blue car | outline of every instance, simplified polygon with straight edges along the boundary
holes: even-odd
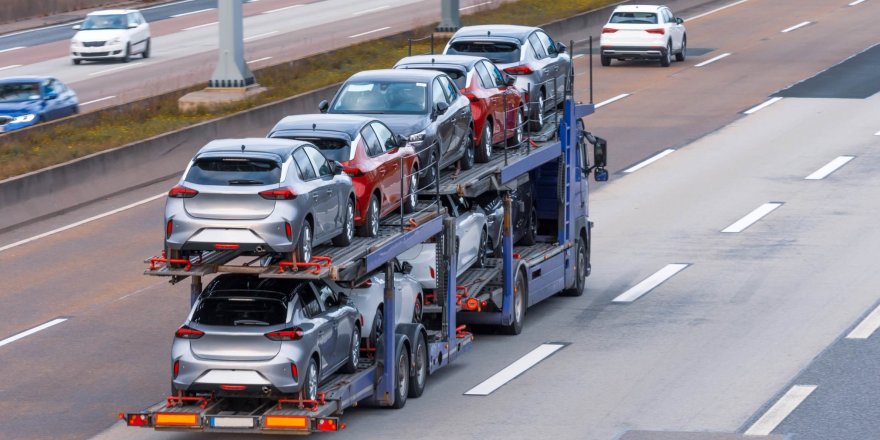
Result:
[[[59,80],[49,77],[35,77],[27,76],[0,79],[0,133],[27,127],[41,122],[65,117],[79,112],[79,102],[76,94]]]

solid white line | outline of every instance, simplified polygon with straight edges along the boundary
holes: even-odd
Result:
[[[739,220],[721,231],[725,233],[736,233],[741,232],[774,210],[782,206],[782,202],[769,202],[760,206]]]
[[[689,266],[689,264],[676,263],[667,265],[641,282],[634,286],[612,300],[615,303],[629,303],[634,301],[646,294],[682,270]]]
[[[4,38],[43,30],[61,27],[71,27],[76,24],[82,23],[84,20],[76,20],[78,21],[69,22],[56,25],[49,26],[31,29],[16,32],[2,35],[0,35],[0,38]]]
[[[746,2],[747,0],[740,0],[733,3],[727,5],[692,17],[685,19],[686,22],[695,20],[706,16],[726,9]]]
[[[294,5],[276,9],[271,10],[267,11],[264,11],[263,14],[269,14],[286,10],[303,6],[302,4],[296,4],[298,5]]]
[[[10,66],[0,67],[0,71],[14,68],[21,67],[21,65],[8,65]]]
[[[509,382],[557,351],[566,346],[562,344],[542,344],[510,365],[463,394],[470,395],[485,396],[490,394],[505,384]]]
[[[85,224],[116,214],[141,205],[154,201],[166,196],[166,192],[153,196],[142,200],[98,215],[37,235],[11,244],[0,247],[0,252],[26,244]]]
[[[81,103],[80,106],[83,106],[88,105],[107,100],[112,99],[116,97],[115,95],[110,95],[112,96],[109,96]]]
[[[365,14],[390,8],[390,5],[384,5],[376,7],[369,9],[360,11],[352,13],[353,16],[357,16]]]
[[[215,10],[217,8],[209,8],[205,9],[188,12],[172,15],[169,17],[174,18],[181,17],[185,16],[199,13],[209,11]]]
[[[783,98],[781,97],[775,97],[765,101],[765,102],[750,109],[745,111],[744,114],[751,114],[756,112],[781,100]]]
[[[786,418],[818,387],[815,385],[795,385],[784,395],[759,419],[743,434],[749,436],[761,435],[764,436],[768,435]]]
[[[279,32],[278,30],[273,30],[273,31],[244,38],[243,41],[248,41],[258,39],[267,36],[275,34]]]
[[[848,6],[854,6],[859,4],[865,1],[866,0],[857,0],[848,4]]]
[[[247,61],[247,63],[255,63],[271,59],[273,58],[270,56],[269,56],[267,57],[260,58],[255,60]]]
[[[138,10],[142,11],[164,7],[173,6],[194,1],[195,0],[180,0],[180,1],[164,4],[157,5],[144,8],[139,8]]]
[[[805,180],[819,180],[823,179],[850,161],[855,157],[853,156],[839,156],[827,164],[811,174],[806,177],[805,176]]]
[[[795,30],[808,25],[812,23],[813,22],[807,21],[800,23],[789,28],[782,30],[781,33],[787,33]]]
[[[18,47],[14,47],[6,49],[0,50],[0,53],[8,52],[25,48],[24,46],[20,46]]]
[[[95,76],[100,75],[106,73],[127,69],[140,66],[142,66],[145,64],[128,64],[126,65],[117,67],[103,70],[97,72],[89,73],[88,76]]]
[[[584,56],[584,54],[579,54],[575,55],[570,58],[575,59],[576,59],[580,58]]]
[[[68,318],[57,318],[53,320],[7,338],[0,341],[0,347],[1,347],[20,339],[48,328],[66,321]]]
[[[475,8],[480,6],[487,5],[492,3],[491,1],[487,1],[481,3],[459,8],[459,11],[463,11],[469,9]]]
[[[595,105],[594,108],[599,108],[603,106],[614,102],[627,97],[631,95],[630,94],[624,93],[625,94],[621,94],[614,97],[601,102]]]
[[[876,136],[880,136],[880,131],[879,131],[874,134]]]
[[[674,152],[674,149],[667,149],[625,170],[624,169],[624,173],[631,173],[639,170],[664,157]]]
[[[218,24],[218,22],[210,22],[212,23],[208,23],[200,25],[190,27],[182,29],[182,31],[187,31],[197,29],[214,25]]]
[[[846,339],[868,339],[880,326],[880,306],[878,306],[853,329],[846,337]]]
[[[724,53],[720,55],[695,65],[695,67],[702,67],[709,64],[724,58],[732,54],[730,53]]]
[[[352,35],[347,38],[355,38],[373,33],[383,31],[391,28],[389,27],[391,26],[388,26],[377,29],[376,29],[358,34]]]

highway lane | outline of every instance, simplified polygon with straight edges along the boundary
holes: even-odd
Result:
[[[814,107],[784,100],[735,123],[728,135],[707,138],[601,188],[593,199],[597,223],[594,274],[589,285],[595,294],[579,300],[557,298],[530,311],[526,333],[519,337],[479,336],[477,348],[457,365],[430,380],[428,393],[401,412],[370,410],[348,412],[349,435],[380,432],[400,437],[413,422],[448,433],[449,425],[428,417],[476,414],[480,417],[457,428],[462,439],[489,431],[515,437],[541,428],[563,439],[584,431],[603,439],[629,427],[734,430],[792,377],[791,369],[811,358],[874,304],[868,288],[856,291],[843,306],[824,314],[828,301],[821,277],[839,269],[841,278],[860,269],[876,239],[865,229],[869,219],[857,215],[848,229],[836,222],[851,220],[845,211],[836,215],[833,231],[824,223],[795,237],[777,238],[775,229],[755,238],[744,236],[722,247],[717,232],[775,194],[792,192],[791,175],[805,175],[839,154],[865,155],[868,140],[856,145],[828,138],[844,120],[846,133],[875,133],[876,105],[847,112],[848,105]],[[139,260],[155,251],[155,232],[161,225],[161,202],[154,202],[64,233],[0,253],[0,271],[14,289],[0,294],[0,335],[10,335],[65,315],[71,320],[0,348],[3,377],[21,377],[22,385],[6,384],[0,389],[0,426],[13,437],[82,436],[101,431],[114,411],[159,400],[167,388],[167,349],[170,335],[185,315],[186,287],[168,287],[139,275]],[[668,99],[663,91],[673,89],[683,108],[658,126],[648,125],[642,133],[623,126],[605,128],[599,122],[602,112],[587,122],[612,141],[615,171],[665,147],[684,145],[710,127],[696,123],[707,113],[697,102],[707,88],[724,88],[725,75],[695,75],[679,83],[674,68],[634,67],[642,72],[618,90],[601,88],[596,95],[615,96],[629,89],[638,93],[602,108],[627,110],[637,119],[651,96]],[[541,343],[558,340],[576,342],[490,398],[464,397],[460,394]],[[630,306],[609,305],[613,298],[667,263],[690,262],[693,266]],[[720,62],[747,92],[752,82],[763,83],[745,106],[734,98],[727,102],[731,116],[766,99],[767,94],[788,84],[786,77],[743,75],[738,64]],[[759,10],[747,9],[751,2],[705,20],[705,26],[748,24]],[[520,420],[508,426],[510,411],[519,411],[537,396],[546,396],[547,403],[535,409],[542,416],[531,426]],[[865,233],[862,243],[841,261],[825,262],[824,246],[853,242],[852,235]],[[808,257],[827,269],[804,280],[803,301],[779,293],[799,284],[796,276],[816,268],[798,261]],[[785,73],[801,79],[842,59],[826,63],[808,57]],[[797,334],[806,315],[811,326],[791,348],[777,351],[780,336],[765,333]],[[796,51],[821,35],[777,42],[776,52]],[[841,26],[871,19],[871,8],[858,17],[827,17],[820,23]],[[710,44],[753,56],[763,52],[726,43],[726,35],[714,35]],[[827,205],[829,188],[807,197],[801,215],[816,211],[814,197]],[[852,183],[854,205],[863,200],[874,182]],[[850,35],[839,45],[854,53],[864,47],[860,36]],[[809,242],[816,235],[824,236],[809,253],[789,243]],[[748,267],[752,273],[744,285],[729,266]],[[767,23],[764,36],[791,25],[781,21]],[[764,197],[759,200],[735,200],[740,193],[753,191]],[[30,409],[49,408],[55,417],[48,422]],[[748,366],[756,348],[767,362]],[[718,379],[726,398],[708,392]],[[45,363],[45,353],[56,353],[63,363]],[[797,215],[787,213],[786,224],[803,225]],[[841,151],[815,151],[803,145],[821,145]],[[121,373],[114,359],[132,359]],[[114,347],[113,360],[107,361],[102,347]],[[813,1],[805,10],[824,11],[825,6]],[[154,436],[148,431],[123,431],[125,435]],[[755,57],[769,65],[774,52]],[[863,284],[876,287],[876,279],[867,277]],[[780,210],[797,205],[794,196]],[[546,420],[566,420],[576,424],[551,423]],[[47,382],[46,377],[65,378],[60,382]],[[778,171],[797,168],[780,177]],[[637,88],[653,81],[654,88]],[[751,37],[763,38],[757,28]],[[706,359],[707,352],[722,360]],[[630,100],[647,94],[645,101]]]

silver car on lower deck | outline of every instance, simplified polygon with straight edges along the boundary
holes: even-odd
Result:
[[[165,209],[165,242],[171,258],[179,258],[185,252],[236,249],[249,252],[295,253],[299,261],[311,260],[313,246],[333,240],[335,245],[348,245],[353,237],[355,197],[350,177],[344,174],[338,163],[328,159],[314,146],[307,142],[282,139],[250,138],[212,141],[200,150],[191,161],[178,185],[169,191]]]

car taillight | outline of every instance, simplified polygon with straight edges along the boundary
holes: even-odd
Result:
[[[367,288],[372,286],[372,281],[371,279],[367,279],[367,280],[357,286],[359,288]]]
[[[297,196],[291,189],[287,188],[279,188],[260,192],[259,195],[265,199],[270,200],[288,200],[293,199]]]
[[[433,267],[429,266],[429,273],[431,278],[434,279],[435,277],[435,269]]]
[[[292,228],[290,224],[291,223],[285,223],[285,229],[286,237],[290,240],[292,237]]]
[[[265,336],[269,339],[275,341],[293,341],[301,339],[303,335],[303,330],[299,328],[290,328],[282,330],[266,333]]]
[[[180,366],[179,364],[179,360],[175,360],[174,364],[173,365],[173,378],[177,378],[177,377],[179,373]]]
[[[167,224],[166,225],[166,238],[170,238],[171,234],[172,236],[173,228],[173,220],[168,220]]]
[[[519,65],[521,66],[516,66],[505,68],[504,71],[509,74],[516,75],[527,75],[533,73],[532,69],[525,65]]]
[[[291,372],[292,378],[296,381],[298,381],[298,370],[296,364],[292,363],[291,364]]]
[[[479,102],[479,99],[474,95],[470,93],[464,93],[463,95],[469,99],[471,103],[472,102]]]
[[[603,34],[608,33],[615,33],[619,30],[615,28],[605,27],[601,30]]]
[[[646,29],[645,32],[653,34],[664,35],[665,35],[665,29],[663,28],[655,28],[651,29]]]
[[[230,385],[222,384],[224,385],[220,385],[221,390],[238,391],[242,391],[246,389],[246,385]]]
[[[125,419],[128,426],[145,427],[150,425],[150,420],[149,415],[145,414],[129,414]],[[124,418],[125,416],[124,414],[120,414],[120,418]]]
[[[198,193],[196,190],[182,186],[183,185],[179,185],[172,188],[168,193],[168,197],[175,198],[191,198],[195,197]]]
[[[362,176],[363,172],[358,168],[354,167],[345,167],[344,166],[343,171],[351,176]]]
[[[175,337],[185,339],[197,339],[203,336],[204,332],[191,328],[187,326],[182,326],[175,332]]]

